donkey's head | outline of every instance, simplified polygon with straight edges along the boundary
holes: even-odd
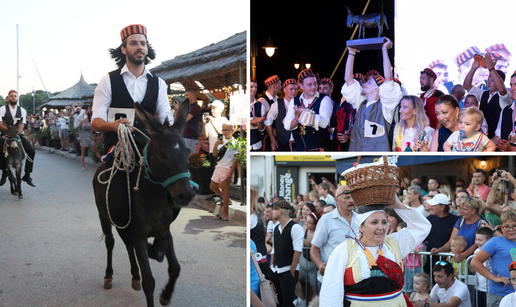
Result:
[[[353,27],[354,23],[353,22],[353,16],[354,18],[353,14],[349,8],[347,7],[348,12],[347,19],[347,27],[349,28]]]
[[[9,147],[15,150],[18,146],[19,137],[20,131],[19,133],[19,128],[22,123],[21,119],[16,122],[14,125],[12,121],[7,121],[5,117],[3,117],[2,120],[3,125],[7,127],[6,141]]]
[[[191,200],[195,194],[190,183],[188,172],[188,161],[189,151],[186,147],[181,134],[185,124],[189,111],[189,100],[187,99],[182,103],[180,107],[176,112],[174,124],[170,127],[167,118],[163,124],[145,111],[139,104],[135,104],[136,111],[140,119],[145,123],[147,130],[151,135],[151,140],[148,145],[147,150],[147,157],[153,180],[161,182],[170,193],[175,203],[185,207]]]

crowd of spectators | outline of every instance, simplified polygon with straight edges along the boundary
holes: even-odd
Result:
[[[364,75],[353,70],[355,58],[364,59],[357,49],[349,48],[344,78],[345,82],[340,92],[342,98],[333,100],[334,83],[329,79],[320,77],[310,69],[302,70],[296,79],[291,78],[282,83],[280,76],[274,75],[263,81],[267,89],[260,98],[255,99],[256,90],[251,90],[251,118],[252,130],[251,145],[253,150],[268,151],[407,151],[411,152],[446,151],[464,152],[479,151],[512,151],[516,146],[516,132],[514,128],[513,111],[516,98],[516,73],[506,76],[507,70],[503,63],[510,61],[511,54],[503,44],[488,47],[485,54],[479,55],[469,49],[456,56],[455,63],[468,68],[464,78],[447,88],[443,88],[441,79],[442,62],[434,61],[427,67],[422,67],[419,80],[421,92],[408,94],[402,81],[394,77],[387,51],[393,46],[388,37],[382,48],[383,62],[383,76],[375,69]],[[251,78],[251,88],[256,88],[258,80]],[[510,89],[506,84],[506,77],[510,78]]]
[[[410,255],[403,259],[405,270],[403,290],[414,306],[422,306],[426,303],[447,303],[451,306],[473,306],[478,294],[478,306],[511,306],[514,302],[507,304],[501,303],[505,296],[515,295],[516,279],[510,277],[516,274],[516,264],[510,269],[516,247],[516,206],[514,190],[516,179],[508,171],[493,169],[486,175],[483,170],[477,169],[471,175],[472,181],[468,186],[462,178],[450,183],[430,177],[424,185],[419,178],[402,178],[397,195],[400,201],[408,207],[414,208],[432,225],[428,238],[412,252],[417,256]],[[311,191],[297,196],[293,204],[281,199],[266,200],[262,197],[252,199],[251,230],[251,239],[256,244],[265,277],[274,282],[281,306],[316,306],[323,295],[325,270],[331,253],[347,239],[357,237],[359,230],[355,221],[357,217],[355,205],[347,186],[335,185],[324,178],[320,184],[311,180]],[[385,209],[388,225],[388,235],[394,234],[408,225],[393,209]],[[469,287],[463,283],[466,273],[476,275],[477,285]],[[423,251],[424,257],[416,254]],[[335,205],[329,203],[333,198]]]

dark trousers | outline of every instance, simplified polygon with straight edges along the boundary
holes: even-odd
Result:
[[[25,151],[27,156],[33,161],[34,161],[35,155],[35,151],[30,144],[30,142],[22,135],[20,135],[20,140]],[[4,157],[3,151],[5,139],[4,138],[0,138],[0,148],[2,152],[2,154],[0,154],[0,167],[1,171],[6,169],[5,155]],[[25,161],[25,173],[31,173],[33,170],[33,162],[30,162],[27,158]]]
[[[295,270],[295,274],[294,278],[289,271],[279,274],[272,272],[271,276],[271,280],[275,286],[278,296],[278,300],[280,304],[280,307],[294,307],[293,301],[298,297],[295,294],[295,289],[297,282],[299,278],[299,271]]]

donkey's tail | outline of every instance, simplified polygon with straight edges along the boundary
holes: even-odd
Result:
[[[383,15],[384,19],[384,23],[388,31],[389,30],[390,30],[388,26],[387,19],[385,16],[386,15]]]

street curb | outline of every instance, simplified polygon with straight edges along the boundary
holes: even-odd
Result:
[[[43,146],[36,146],[35,149],[37,150],[41,150],[48,151],[48,152],[63,156],[69,159],[80,161],[81,157],[80,155],[76,155],[75,153],[65,152],[56,149],[51,147]],[[85,157],[85,164],[97,167],[101,163],[96,163],[89,155]]]
[[[211,212],[218,212],[220,207],[213,202],[205,200],[202,195],[195,195],[195,196],[191,203],[198,206]],[[231,206],[229,208],[229,215],[230,221],[234,221],[246,226],[247,222],[247,216],[246,211],[236,209]]]

